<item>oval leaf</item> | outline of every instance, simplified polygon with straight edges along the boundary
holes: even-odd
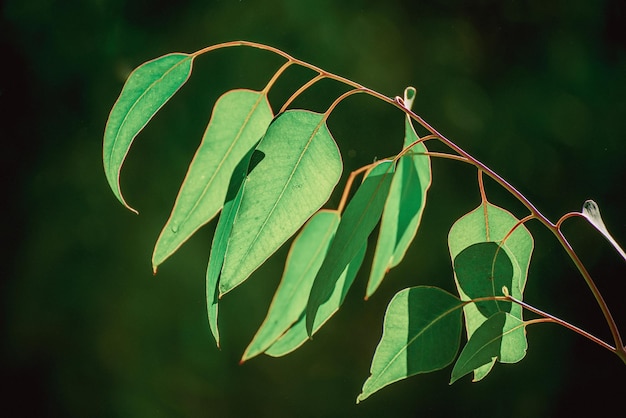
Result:
[[[247,90],[233,90],[222,95],[216,103],[202,141],[192,161],[177,197],[171,214],[156,243],[152,260],[154,270],[202,226],[211,220],[222,207],[231,176],[236,165],[249,150],[260,140],[274,117],[265,93]]]
[[[491,364],[497,359],[503,363],[516,363],[524,357],[527,349],[525,326],[522,321],[505,312],[499,312],[488,319],[474,332],[459,356],[453,369],[450,384],[476,369]]]
[[[422,286],[402,290],[397,293],[388,306],[384,321],[383,334],[375,352],[370,371],[371,375],[365,382],[361,393],[357,399],[357,403],[365,399],[375,392],[390,384],[416,374],[429,372],[443,368],[452,362],[457,353],[460,344],[462,301],[439,288]]]
[[[113,192],[123,205],[132,211],[137,212],[127,204],[121,193],[119,179],[122,164],[135,137],[156,113],[188,79],[191,73],[194,56],[182,53],[173,53],[142,64],[131,73],[109,115],[105,130],[103,145],[103,159],[106,178]]]
[[[313,215],[329,198],[341,175],[342,163],[338,148],[328,128],[323,114],[299,110],[290,110],[278,116],[270,126],[257,148],[265,157],[249,175],[244,184],[243,195],[240,207],[236,215],[226,251],[220,284],[220,293],[224,294],[243,282]]]
[[[346,208],[328,253],[314,281],[307,307],[306,313],[307,331],[312,331],[316,313],[320,306],[331,296],[337,280],[358,251],[365,245],[371,232],[379,221],[390,186],[393,175],[394,161],[381,161],[367,175]]]
[[[266,317],[263,323],[244,353],[242,362],[263,352],[268,348],[278,339],[297,321],[304,311],[312,284],[316,274],[320,267],[339,224],[340,216],[337,211],[321,210],[309,220],[293,243],[286,261],[285,268],[280,284],[275,294]]]

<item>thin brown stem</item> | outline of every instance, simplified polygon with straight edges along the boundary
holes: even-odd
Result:
[[[317,82],[323,79],[326,76],[319,74],[313,78],[303,85],[291,95],[281,108],[279,113],[283,113],[299,95],[310,87]]]

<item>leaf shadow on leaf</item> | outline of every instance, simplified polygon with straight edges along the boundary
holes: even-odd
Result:
[[[513,265],[506,252],[496,242],[480,242],[466,248],[457,255],[454,260],[454,268],[457,276],[458,282],[464,293],[472,299],[500,296],[503,286],[512,289],[514,270]],[[476,302],[476,307],[487,318],[498,312],[511,312],[512,303],[495,300]]]

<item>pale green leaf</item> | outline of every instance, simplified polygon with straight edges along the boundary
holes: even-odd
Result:
[[[493,363],[496,359],[502,363],[515,363],[525,356],[527,345],[524,322],[505,312],[499,312],[488,318],[473,334],[459,356],[452,371],[450,384],[476,369]]]
[[[592,200],[586,200],[583,205],[582,214],[609,242],[618,252],[626,261],[626,254],[609,232],[604,223],[600,214],[599,208],[596,202]]]
[[[156,243],[152,259],[153,270],[173,253],[202,226],[211,220],[222,207],[229,182],[235,166],[242,158],[263,136],[273,117],[266,93],[247,90],[232,90],[220,97],[216,103],[202,141],[191,163],[178,195],[171,214]]]
[[[268,348],[296,322],[304,311],[312,284],[326,254],[340,220],[340,216],[337,211],[319,210],[305,225],[300,233],[293,242],[286,263],[282,278],[274,297],[265,320],[244,353],[242,362],[263,352]]]
[[[350,201],[343,215],[336,234],[326,257],[315,279],[307,305],[306,314],[307,331],[312,332],[317,310],[331,295],[337,281],[344,270],[357,253],[366,243],[371,232],[379,221],[390,186],[394,170],[394,161],[381,161],[368,174]]]
[[[311,335],[317,333],[322,326],[339,310],[359,270],[365,256],[367,246],[363,246],[351,261],[335,284],[332,294],[319,308],[317,312]],[[275,357],[283,356],[295,350],[310,339],[306,327],[306,319],[303,311],[296,323],[265,351],[265,354]]]
[[[366,292],[366,299],[372,295],[381,283],[386,273],[401,262],[416,235],[426,202],[426,195],[431,183],[431,173],[430,158],[426,155],[414,155],[428,151],[423,142],[412,147],[412,152],[400,158],[397,165],[382,216],[376,248]],[[419,139],[409,117],[406,117],[404,147],[407,147]],[[404,102],[409,109],[415,94],[414,88],[405,89]]]
[[[361,393],[357,399],[357,403],[365,399],[375,392],[390,384],[416,374],[425,373],[444,368],[454,360],[460,344],[462,301],[439,288],[422,286],[402,290],[397,293],[388,306],[384,321],[383,334],[375,352],[370,371],[371,375],[365,382]]]
[[[243,183],[249,169],[252,169],[258,162],[260,158],[253,158],[260,155],[252,147],[234,169],[226,194],[221,215],[214,233],[206,275],[206,286],[207,310],[210,329],[219,348],[219,333],[217,321],[218,315],[219,283],[220,274],[223,264],[223,260],[234,219],[239,207],[243,193]]]
[[[313,215],[329,198],[341,175],[342,163],[338,148],[328,128],[323,114],[300,110],[290,110],[278,116],[270,126],[257,148],[264,157],[245,181],[241,204],[234,221],[224,260],[219,293],[224,294],[240,284],[263,263]]]
[[[103,144],[103,155],[104,169],[107,180],[114,194],[123,205],[132,211],[137,212],[128,205],[122,196],[120,188],[120,173],[122,165],[133,141],[136,136],[156,113],[188,79],[191,73],[194,56],[182,53],[175,53],[166,55],[143,64],[137,68],[131,73],[109,115],[105,130]]]

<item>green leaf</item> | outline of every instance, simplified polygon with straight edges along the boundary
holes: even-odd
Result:
[[[477,243],[490,242],[497,243],[506,253],[513,267],[513,275],[510,290],[511,295],[519,300],[523,300],[523,294],[534,243],[531,235],[524,225],[518,226],[508,237],[504,243],[501,242],[518,223],[517,219],[508,211],[484,201],[479,207],[462,217],[452,226],[448,238],[449,249],[453,262],[462,251]],[[466,330],[469,339],[473,333],[487,318],[474,304],[468,304],[464,308]],[[491,369],[492,363],[476,370],[474,374],[474,380],[479,380],[485,377]],[[510,314],[522,320],[522,308],[516,304],[512,304]],[[464,291],[458,280],[455,271],[455,278],[458,290],[462,300],[467,301],[471,299]]]
[[[265,93],[247,90],[233,90],[222,95],[215,104],[211,118],[201,143],[191,163],[178,195],[171,214],[156,243],[152,259],[154,270],[202,226],[211,220],[222,207],[229,182],[235,166],[242,158],[261,138],[274,117]]]
[[[393,175],[394,161],[381,161],[368,174],[349,203],[343,215],[336,234],[326,257],[314,281],[306,311],[307,331],[312,331],[316,313],[321,305],[330,297],[337,281],[344,270],[357,253],[367,242],[368,236],[379,221],[390,186]]]
[[[490,317],[474,332],[458,358],[453,369],[450,384],[476,369],[491,364],[497,359],[503,363],[515,363],[525,356],[527,345],[524,322],[505,312],[499,312]]]
[[[330,298],[320,306],[316,316],[311,335],[314,335],[340,308],[360,268],[366,253],[366,246],[363,246],[344,271],[336,283]],[[306,327],[306,319],[304,311],[295,324],[265,351],[265,354],[275,357],[283,356],[295,350],[310,339]]]
[[[340,216],[337,211],[321,210],[311,217],[292,244],[286,263],[281,282],[274,296],[266,318],[242,357],[242,362],[262,353],[278,339],[297,321],[304,311],[312,284],[316,274],[320,267],[340,221]]]
[[[243,282],[289,238],[327,201],[342,173],[342,162],[338,148],[328,128],[323,114],[300,110],[290,110],[278,116],[269,127],[257,149],[265,157],[249,175],[245,182],[241,204],[234,220],[225,256],[220,283],[220,293],[224,294]]]
[[[365,382],[361,393],[357,399],[357,403],[365,399],[375,392],[390,384],[416,374],[442,369],[451,363],[456,355],[460,344],[462,302],[454,296],[436,287],[419,286],[403,290],[397,293],[388,306],[384,321],[383,334],[375,352],[370,371],[371,375]]]
[[[514,268],[512,263],[505,251],[501,249],[499,245],[493,242],[481,242],[468,247],[456,256],[454,260],[454,269],[458,284],[463,291],[470,299],[474,299],[501,296],[503,285],[510,289],[513,285]],[[511,302],[492,300],[476,302],[476,307],[485,317],[489,317],[498,312],[511,312]]]
[[[143,64],[137,68],[131,73],[109,115],[105,130],[103,144],[103,159],[106,178],[113,192],[120,202],[131,211],[137,212],[127,204],[121,193],[119,180],[121,168],[132,142],[136,136],[156,113],[188,79],[191,73],[194,56],[182,53],[175,53],[166,55]]]
[[[378,240],[366,292],[366,299],[372,295],[381,283],[386,273],[401,262],[416,235],[426,202],[426,195],[431,183],[431,173],[430,158],[426,155],[413,155],[409,154],[399,158],[382,216]],[[404,147],[407,147],[419,139],[408,116],[406,117]],[[423,143],[419,143],[412,148],[412,153],[424,153],[428,150]],[[415,91],[407,89],[405,93],[405,104],[411,104]]]
[[[219,348],[219,333],[217,321],[218,316],[219,280],[228,241],[232,228],[234,218],[240,205],[243,193],[243,183],[248,171],[258,163],[259,158],[253,158],[259,154],[252,147],[237,165],[234,170],[227,190],[222,212],[214,233],[206,275],[206,286],[207,308],[208,318],[211,331],[215,339],[217,345]]]

